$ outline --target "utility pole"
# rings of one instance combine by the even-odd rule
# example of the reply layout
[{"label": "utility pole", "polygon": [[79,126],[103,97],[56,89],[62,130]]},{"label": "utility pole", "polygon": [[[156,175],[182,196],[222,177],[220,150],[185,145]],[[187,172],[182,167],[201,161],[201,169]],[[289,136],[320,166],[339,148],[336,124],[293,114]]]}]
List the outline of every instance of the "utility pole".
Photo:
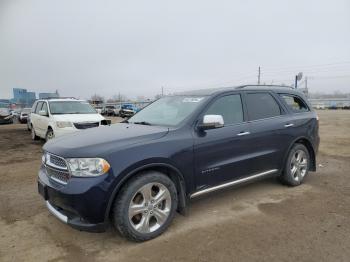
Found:
[{"label": "utility pole", "polygon": [[161,93],[163,97],[164,94],[164,87],[162,86],[161,89]]},{"label": "utility pole", "polygon": [[258,85],[260,85],[261,69],[259,65],[258,72]]},{"label": "utility pole", "polygon": [[296,74],[295,79],[295,89],[297,89],[297,85],[298,77]]},{"label": "utility pole", "polygon": [[308,81],[307,83],[308,79],[309,78],[305,77],[305,85],[306,91],[308,89],[307,84],[308,86]]}]

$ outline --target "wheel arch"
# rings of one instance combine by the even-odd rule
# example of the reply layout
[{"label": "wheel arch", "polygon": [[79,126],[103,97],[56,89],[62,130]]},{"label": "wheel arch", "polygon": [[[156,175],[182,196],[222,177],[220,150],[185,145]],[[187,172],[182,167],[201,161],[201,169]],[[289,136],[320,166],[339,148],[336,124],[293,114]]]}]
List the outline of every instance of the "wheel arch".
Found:
[{"label": "wheel arch", "polygon": [[177,168],[170,164],[166,163],[150,163],[145,165],[140,166],[134,169],[125,175],[121,180],[114,188],[109,199],[105,215],[105,222],[109,220],[111,214],[111,210],[114,202],[118,195],[122,186],[126,184],[133,176],[141,172],[150,171],[157,171],[162,173],[168,176],[174,183],[178,192],[178,207],[177,211],[181,214],[186,214],[187,208],[187,201],[186,186],[185,182],[184,177],[181,172]]},{"label": "wheel arch", "polygon": [[316,171],[316,155],[315,150],[313,145],[309,139],[305,137],[299,137],[292,142],[289,147],[284,158],[284,162],[283,162],[284,164],[286,160],[291,149],[294,145],[298,143],[304,145],[308,150],[310,157],[311,162],[309,171]]}]

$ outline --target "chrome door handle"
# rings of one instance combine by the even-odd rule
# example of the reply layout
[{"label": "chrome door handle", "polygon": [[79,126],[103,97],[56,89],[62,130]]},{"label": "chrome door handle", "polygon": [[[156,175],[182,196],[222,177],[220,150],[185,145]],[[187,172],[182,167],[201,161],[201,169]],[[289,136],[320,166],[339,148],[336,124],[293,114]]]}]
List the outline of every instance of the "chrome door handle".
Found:
[{"label": "chrome door handle", "polygon": [[284,127],[287,127],[285,128],[290,127],[294,126],[294,124],[292,123],[288,123],[290,124],[285,124]]},{"label": "chrome door handle", "polygon": [[242,133],[238,133],[237,136],[243,136],[248,135],[251,133],[249,132],[240,132]]}]

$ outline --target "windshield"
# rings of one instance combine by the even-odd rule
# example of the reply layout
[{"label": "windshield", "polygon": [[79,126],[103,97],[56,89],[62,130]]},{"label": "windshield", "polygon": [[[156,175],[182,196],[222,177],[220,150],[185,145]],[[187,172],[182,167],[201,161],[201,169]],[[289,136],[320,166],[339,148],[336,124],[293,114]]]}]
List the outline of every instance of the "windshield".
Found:
[{"label": "windshield", "polygon": [[206,97],[190,96],[167,96],[169,97],[164,97],[158,100],[146,107],[129,119],[128,123],[136,123],[153,125],[170,126],[175,126],[177,125],[197,109],[206,99]]},{"label": "windshield", "polygon": [[53,102],[49,102],[50,110],[51,114],[92,114],[97,113],[96,111],[89,103],[81,101],[51,101]]}]

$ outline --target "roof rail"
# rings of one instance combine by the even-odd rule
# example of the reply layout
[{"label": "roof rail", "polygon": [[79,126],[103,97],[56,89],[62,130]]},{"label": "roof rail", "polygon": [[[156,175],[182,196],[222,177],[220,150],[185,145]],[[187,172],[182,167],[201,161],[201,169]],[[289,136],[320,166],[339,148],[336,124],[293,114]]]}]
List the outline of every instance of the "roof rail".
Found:
[{"label": "roof rail", "polygon": [[257,85],[259,84],[254,85],[250,84],[252,85],[244,85],[236,87],[237,89],[241,89],[249,87],[270,87],[287,88],[296,89],[292,86],[278,85]]},{"label": "roof rail", "polygon": [[47,100],[60,99],[71,99],[80,100],[74,97],[52,97],[50,98],[43,98],[43,100]]}]

